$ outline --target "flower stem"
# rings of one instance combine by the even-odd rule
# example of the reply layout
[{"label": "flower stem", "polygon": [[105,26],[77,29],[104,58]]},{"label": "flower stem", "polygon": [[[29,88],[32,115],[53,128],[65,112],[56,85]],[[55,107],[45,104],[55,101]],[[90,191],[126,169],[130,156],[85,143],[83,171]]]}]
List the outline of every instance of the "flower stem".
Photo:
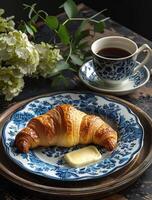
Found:
[{"label": "flower stem", "polygon": [[72,51],[72,40],[71,43],[69,45],[69,53],[67,57],[65,62],[67,63],[71,55]]},{"label": "flower stem", "polygon": [[92,19],[98,16],[104,12],[108,10],[106,9],[103,10],[97,13],[91,17],[90,18]]},{"label": "flower stem", "polygon": [[[31,8],[34,13],[44,21],[45,21],[45,18],[40,15],[39,14],[36,10],[29,5],[25,4],[26,6],[26,8]],[[43,12],[42,9],[41,12]],[[44,12],[45,14],[47,13],[45,12]]]},{"label": "flower stem", "polygon": [[[63,25],[67,24],[69,21],[88,21],[98,23],[99,21],[91,18],[71,18],[67,19],[67,20],[63,22]],[[102,21],[103,22],[108,20],[109,19],[111,18],[107,17],[105,18],[101,20],[100,19],[100,23]]]}]

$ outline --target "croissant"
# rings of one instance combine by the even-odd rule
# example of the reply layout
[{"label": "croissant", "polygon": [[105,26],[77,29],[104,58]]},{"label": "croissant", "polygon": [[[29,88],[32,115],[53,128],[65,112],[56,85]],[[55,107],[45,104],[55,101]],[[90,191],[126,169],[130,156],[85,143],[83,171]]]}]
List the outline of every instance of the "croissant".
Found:
[{"label": "croissant", "polygon": [[20,152],[27,152],[31,149],[41,146],[47,147],[57,145],[55,146],[70,147],[79,144],[95,144],[100,145],[106,148],[107,150],[112,151],[116,147],[117,141],[117,132],[113,130],[110,126],[99,117],[94,115],[89,115],[77,109],[71,105],[67,104],[63,104],[58,106],[44,114],[34,118],[29,121],[26,127],[21,130],[16,136],[15,141],[15,145]]}]

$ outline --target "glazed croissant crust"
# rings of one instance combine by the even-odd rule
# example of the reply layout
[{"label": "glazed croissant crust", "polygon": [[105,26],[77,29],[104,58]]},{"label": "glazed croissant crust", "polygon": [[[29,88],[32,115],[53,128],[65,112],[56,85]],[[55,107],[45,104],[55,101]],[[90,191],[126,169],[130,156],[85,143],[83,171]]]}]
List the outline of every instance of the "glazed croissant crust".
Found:
[{"label": "glazed croissant crust", "polygon": [[94,115],[89,115],[77,109],[71,105],[67,104],[63,104],[58,106],[44,114],[34,118],[30,120],[26,127],[21,130],[16,136],[15,141],[15,145],[20,152],[27,152],[31,149],[41,146],[47,147],[56,145],[57,146],[70,147],[79,144],[95,144],[100,145],[104,147],[110,151],[114,149],[117,143],[117,132],[113,129],[99,117]]}]

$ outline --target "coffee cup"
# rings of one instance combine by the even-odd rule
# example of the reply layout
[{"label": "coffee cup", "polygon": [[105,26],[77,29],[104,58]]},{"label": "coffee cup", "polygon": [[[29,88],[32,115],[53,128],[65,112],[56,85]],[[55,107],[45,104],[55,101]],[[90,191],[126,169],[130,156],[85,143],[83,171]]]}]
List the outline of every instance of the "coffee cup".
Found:
[{"label": "coffee cup", "polygon": [[[150,58],[152,54],[152,50],[151,49],[147,44],[143,44],[142,46],[138,48],[137,44],[133,41],[132,40],[125,37],[117,36],[110,36],[108,37],[104,37],[97,40],[91,45],[91,50],[93,55],[93,59],[94,69],[99,78],[103,80],[106,83],[113,85],[121,84],[126,82],[129,78],[131,76],[134,74],[147,63]],[[138,55],[143,52],[146,52],[146,55],[142,62],[141,62],[137,64],[137,59]]]}]

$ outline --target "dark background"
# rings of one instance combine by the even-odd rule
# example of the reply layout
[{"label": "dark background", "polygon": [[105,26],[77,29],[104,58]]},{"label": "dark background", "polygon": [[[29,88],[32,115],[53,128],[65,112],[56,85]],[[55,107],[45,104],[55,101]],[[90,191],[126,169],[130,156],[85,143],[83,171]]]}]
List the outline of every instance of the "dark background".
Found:
[{"label": "dark background", "polygon": [[[99,11],[105,8],[109,9],[106,13],[106,15],[111,17],[112,19],[129,28],[149,39],[152,40],[152,21],[151,23],[152,17],[151,19],[152,11],[152,1],[150,0],[75,0],[76,4],[82,2],[94,9]],[[6,14],[7,16],[11,15],[15,15],[15,20],[18,21],[21,19],[25,19],[26,20],[27,13],[23,10],[23,8],[22,4],[25,3],[30,4],[37,3],[37,7],[44,10],[50,14],[54,15],[62,11],[57,8],[65,1],[63,0],[36,0],[38,1],[30,0],[0,0],[0,7],[5,9],[6,10]]]}]

